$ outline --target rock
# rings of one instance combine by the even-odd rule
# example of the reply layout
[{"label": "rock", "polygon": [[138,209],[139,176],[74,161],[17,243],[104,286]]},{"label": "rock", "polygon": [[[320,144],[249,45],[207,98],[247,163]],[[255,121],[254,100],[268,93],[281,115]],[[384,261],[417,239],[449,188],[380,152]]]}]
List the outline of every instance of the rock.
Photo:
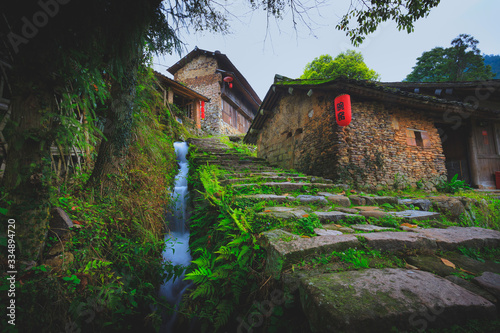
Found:
[{"label": "rock", "polygon": [[437,247],[435,240],[419,234],[406,232],[381,232],[377,233],[356,234],[356,236],[364,238],[368,247],[383,251],[402,251],[412,249],[422,249],[435,250]]},{"label": "rock", "polygon": [[381,218],[389,215],[389,213],[381,211],[376,210],[374,211],[360,211],[360,213],[359,214],[365,217],[368,217]]},{"label": "rock", "polygon": [[296,218],[299,219],[308,215],[305,210],[299,209],[293,209],[289,210],[271,211],[268,212],[266,211],[259,213],[255,215],[262,216],[272,216],[276,218],[285,219],[292,219]]},{"label": "rock", "polygon": [[498,299],[500,298],[500,275],[490,272],[484,272],[482,275],[473,279],[473,282],[477,283],[477,284],[491,293]]},{"label": "rock", "polygon": [[355,230],[369,232],[376,232],[389,230],[393,230],[394,229],[367,224],[357,224],[355,225],[351,225],[351,228]]},{"label": "rock", "polygon": [[74,226],[72,221],[64,210],[58,207],[54,207],[51,212],[51,219],[49,223],[49,227],[50,231],[54,232],[57,236],[61,238],[65,236],[66,234],[70,233],[70,228]]},{"label": "rock", "polygon": [[343,233],[355,233],[355,231],[351,228],[342,226],[338,226],[334,224],[322,224],[323,228],[329,230],[335,230],[339,231]]},{"label": "rock", "polygon": [[411,206],[416,207],[423,211],[428,211],[431,205],[431,201],[426,199],[399,199],[398,202],[399,205],[405,205],[409,207]]},{"label": "rock", "polygon": [[352,235],[320,236],[309,238],[302,238],[283,231],[274,230],[262,233],[261,238],[262,246],[267,250],[266,272],[278,276],[283,268],[291,266],[291,264],[298,262],[307,257],[313,254],[330,253],[333,251],[338,251],[353,247],[360,246],[357,238]]},{"label": "rock", "polygon": [[350,195],[349,198],[352,204],[358,206],[366,205],[366,199],[363,198],[363,197],[355,195]]},{"label": "rock", "polygon": [[355,209],[351,208],[339,207],[335,207],[332,209],[336,209],[334,210],[350,214],[357,214],[359,211]]},{"label": "rock", "polygon": [[428,328],[439,328],[456,324],[460,325],[471,319],[484,320],[492,320],[496,318],[496,310],[494,305],[485,299],[449,281],[426,272],[401,269],[368,269],[368,270],[323,274],[305,277],[300,280],[299,290],[301,302],[312,332],[390,332],[394,326],[398,330],[422,331]]},{"label": "rock", "polygon": [[70,252],[65,252],[62,254],[58,255],[53,258],[46,259],[43,263],[52,267],[56,270],[65,270],[69,268],[71,264],[74,260],[74,255]]},{"label": "rock", "polygon": [[459,247],[479,248],[488,247],[496,247],[500,246],[500,232],[493,230],[474,227],[450,227],[446,229],[438,229],[434,228],[413,230],[414,232],[435,239],[439,248],[445,250],[454,250]]},{"label": "rock", "polygon": [[318,236],[333,236],[340,235],[344,234],[340,231],[334,230],[329,230],[325,229],[315,228],[314,231]]},{"label": "rock", "polygon": [[359,211],[382,211],[382,209],[380,207],[376,206],[355,206],[351,208],[358,210]]},{"label": "rock", "polygon": [[236,199],[248,199],[258,201],[273,201],[279,203],[296,200],[295,199],[295,197],[291,196],[278,195],[270,194],[256,194],[252,195],[247,195],[237,196]]},{"label": "rock", "polygon": [[422,270],[444,277],[451,274],[451,273],[455,272],[455,269],[444,264],[439,257],[435,256],[423,255],[419,255],[415,256],[411,256],[406,258],[406,262],[412,265],[417,267]]},{"label": "rock", "polygon": [[333,204],[339,206],[344,207],[348,207],[352,204],[348,197],[341,195],[336,195],[331,193],[325,192],[319,192],[318,195],[324,196],[329,201]]},{"label": "rock", "polygon": [[296,199],[300,200],[301,203],[315,203],[319,202],[324,203],[328,203],[328,202],[323,196],[305,195],[300,195],[296,196]]},{"label": "rock", "polygon": [[319,219],[321,223],[332,222],[338,222],[348,217],[363,219],[365,218],[361,216],[354,214],[350,214],[337,211],[332,211],[328,212],[314,212],[314,213]]},{"label": "rock", "polygon": [[453,197],[441,196],[437,196],[435,197],[429,197],[429,199],[432,203],[432,206],[440,212],[448,216],[453,219],[457,220],[465,211],[464,205],[462,203],[459,199]]},{"label": "rock", "polygon": [[311,183],[300,182],[296,183],[288,182],[281,182],[277,183],[271,182],[267,182],[269,183],[262,183],[261,185],[263,186],[279,188],[282,190],[287,191],[302,190],[304,186],[305,187],[314,187],[320,189],[327,189],[332,188],[335,186],[333,184]]},{"label": "rock", "polygon": [[471,282],[461,278],[455,275],[451,275],[444,277],[448,280],[470,291],[471,292],[480,296],[495,304],[498,302],[498,299],[490,293]]},{"label": "rock", "polygon": [[368,204],[373,205],[373,204],[377,205],[381,205],[387,203],[393,205],[394,205],[398,204],[398,200],[396,197],[386,196],[372,196],[374,197],[369,196],[365,196],[362,198],[365,198],[367,203]]},{"label": "rock", "polygon": [[404,210],[406,211],[392,212],[388,212],[388,214],[392,215],[399,218],[403,218],[406,222],[417,221],[428,220],[436,218],[440,216],[440,214],[439,213],[431,212],[416,210]]}]

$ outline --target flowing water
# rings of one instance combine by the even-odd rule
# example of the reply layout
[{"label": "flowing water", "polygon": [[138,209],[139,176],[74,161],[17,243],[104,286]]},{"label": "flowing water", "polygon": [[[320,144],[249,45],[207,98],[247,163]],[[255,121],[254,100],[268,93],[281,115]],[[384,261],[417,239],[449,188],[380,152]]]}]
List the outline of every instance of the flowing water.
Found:
[{"label": "flowing water", "polygon": [[[170,232],[166,235],[165,239],[167,243],[166,249],[163,253],[163,257],[165,261],[169,261],[174,265],[189,266],[191,259],[191,255],[189,251],[189,231],[186,226],[187,216],[187,212],[186,205],[188,197],[187,175],[189,168],[186,157],[188,150],[188,146],[186,142],[174,142],[174,148],[179,166],[179,170],[175,179],[174,190],[172,196],[173,202],[171,212],[167,217]],[[176,278],[175,281],[170,280],[165,282],[160,288],[159,294],[167,299],[169,303],[177,307],[181,300],[183,294],[189,286],[188,282],[184,281],[184,274]],[[173,332],[173,326],[177,316],[175,312],[173,315],[165,319],[159,332]]]}]

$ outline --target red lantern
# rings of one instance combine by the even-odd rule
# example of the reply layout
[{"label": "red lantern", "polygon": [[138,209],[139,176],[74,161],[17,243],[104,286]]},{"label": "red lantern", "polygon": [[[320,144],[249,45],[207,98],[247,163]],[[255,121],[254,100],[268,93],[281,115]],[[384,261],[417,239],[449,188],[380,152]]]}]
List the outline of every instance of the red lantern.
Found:
[{"label": "red lantern", "polygon": [[231,90],[232,86],[233,77],[229,76],[225,76],[223,80],[229,84],[229,87]]},{"label": "red lantern", "polygon": [[204,119],[205,117],[205,101],[200,101],[200,105],[201,119]]},{"label": "red lantern", "polygon": [[336,97],[334,101],[335,111],[335,115],[336,121],[339,126],[346,126],[350,124],[351,120],[351,107],[350,96],[346,94],[344,94]]}]

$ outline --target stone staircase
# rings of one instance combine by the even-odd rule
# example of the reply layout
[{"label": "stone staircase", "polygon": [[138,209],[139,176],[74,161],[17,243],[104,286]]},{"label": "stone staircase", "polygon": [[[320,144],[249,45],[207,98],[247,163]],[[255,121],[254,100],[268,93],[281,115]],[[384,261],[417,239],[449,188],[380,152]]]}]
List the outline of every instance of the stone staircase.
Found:
[{"label": "stone staircase", "polygon": [[[474,227],[446,226],[437,219],[442,213],[452,217],[465,211],[470,203],[469,198],[432,197],[421,199],[410,199],[354,193],[348,187],[320,177],[306,176],[273,168],[263,160],[246,156],[230,149],[216,138],[204,139],[190,139],[190,144],[197,149],[191,156],[196,164],[214,164],[229,172],[219,179],[220,184],[229,187],[238,194],[234,197],[235,202],[264,203],[264,208],[254,217],[263,221],[274,219],[292,221],[307,217],[317,217],[322,226],[314,229],[316,236],[304,237],[281,229],[267,230],[258,236],[267,253],[266,273],[281,281],[283,288],[303,310],[312,332],[388,332],[395,328],[399,331],[419,332],[431,328],[441,328],[476,320],[498,320],[500,305],[500,258],[492,261],[471,258],[462,254],[459,249],[500,248],[500,231]],[[363,269],[330,262],[312,268],[308,267],[307,262],[332,253],[360,249],[375,250],[381,253],[399,258],[405,266],[371,265]],[[376,222],[385,220],[399,220],[399,225],[383,226]],[[388,210],[383,208],[407,206],[405,210]],[[418,227],[420,221],[426,222]]]}]

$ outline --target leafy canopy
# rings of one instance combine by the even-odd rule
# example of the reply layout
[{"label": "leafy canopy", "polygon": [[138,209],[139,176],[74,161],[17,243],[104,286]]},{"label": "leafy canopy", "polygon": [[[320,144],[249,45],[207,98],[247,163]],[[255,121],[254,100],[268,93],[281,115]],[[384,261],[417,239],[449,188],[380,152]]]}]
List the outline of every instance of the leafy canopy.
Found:
[{"label": "leafy canopy", "polygon": [[491,70],[491,66],[485,64],[484,58],[480,55],[480,51],[477,47],[478,41],[471,36],[466,34],[461,34],[451,42],[451,48],[436,47],[429,51],[423,53],[421,57],[417,58],[417,64],[413,68],[412,72],[406,77],[404,81],[413,82],[435,82],[458,81],[466,81],[485,80],[494,78],[495,74]]},{"label": "leafy canopy", "polygon": [[312,79],[329,78],[334,79],[341,76],[345,76],[350,79],[365,80],[380,80],[380,75],[370,68],[364,63],[364,59],[361,53],[353,50],[347,50],[346,52],[342,52],[333,59],[330,55],[322,55],[306,65],[303,75],[299,78],[304,79]]},{"label": "leafy canopy", "polygon": [[[353,0],[349,9],[348,13],[344,15],[336,27],[339,30],[345,31],[347,36],[349,36],[352,44],[356,46],[362,43],[366,35],[374,32],[380,23],[390,20],[396,21],[398,30],[405,30],[409,33],[414,31],[413,23],[419,19],[427,16],[432,8],[436,7],[440,2],[440,0],[379,0],[375,1]],[[354,27],[350,26],[352,21],[355,21]]]}]

